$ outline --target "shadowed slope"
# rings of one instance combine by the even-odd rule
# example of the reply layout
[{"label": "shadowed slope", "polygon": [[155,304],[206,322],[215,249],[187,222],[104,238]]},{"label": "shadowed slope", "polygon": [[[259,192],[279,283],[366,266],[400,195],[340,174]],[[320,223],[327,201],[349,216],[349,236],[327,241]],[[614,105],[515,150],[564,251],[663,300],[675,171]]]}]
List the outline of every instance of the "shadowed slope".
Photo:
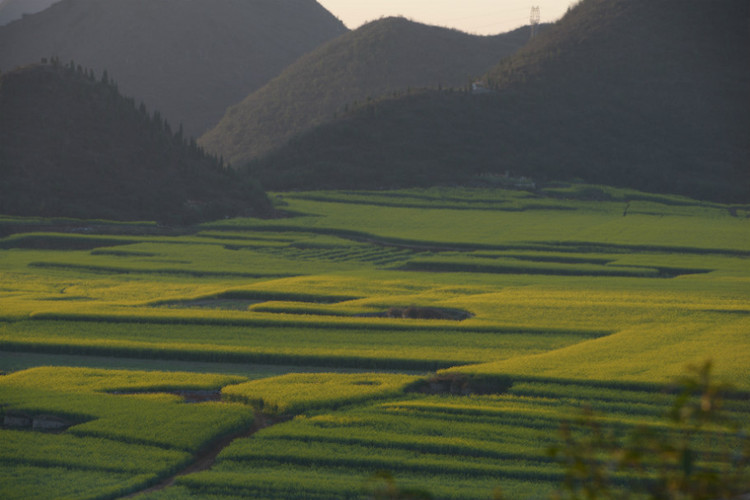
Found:
[{"label": "shadowed slope", "polygon": [[402,18],[388,18],[372,22],[331,42],[304,56],[267,85],[230,109],[218,125],[201,138],[200,143],[210,151],[222,154],[234,164],[238,165],[282,145],[295,134],[328,120],[352,103],[367,101],[387,93],[404,92],[409,88],[432,87],[464,87],[489,69],[501,59],[515,52],[529,39],[528,29],[521,29],[505,34],[487,37],[469,35],[458,31],[415,23]]},{"label": "shadowed slope", "polygon": [[741,0],[704,1],[692,0],[679,4],[664,0],[584,0],[533,42],[486,74],[486,81],[496,92],[477,96],[464,92],[428,92],[368,104],[343,117],[315,130],[252,166],[268,188],[374,187],[483,182],[493,182],[500,174],[529,175],[539,180],[583,178],[588,181],[725,201],[750,200],[750,63],[749,4]]},{"label": "shadowed slope", "polygon": [[198,136],[218,121],[227,107],[263,85],[300,56],[322,43],[347,31],[343,24],[313,0],[63,0],[48,9],[0,28],[0,68],[7,71],[17,66],[37,62],[44,57],[58,56],[65,63],[72,59],[99,72],[106,70],[119,82],[123,94],[142,100],[151,108],[158,109],[175,125],[182,123],[187,134]]},{"label": "shadowed slope", "polygon": [[4,25],[21,18],[24,14],[32,14],[43,10],[60,0],[2,0],[0,3],[0,26]]},{"label": "shadowed slope", "polygon": [[249,181],[223,168],[220,162],[204,154],[195,144],[185,141],[179,130],[175,135],[157,113],[149,115],[143,106],[137,110],[133,101],[123,98],[112,83],[93,80],[93,74],[55,65],[34,65],[3,74],[0,80],[0,214],[58,216],[123,220],[155,220],[180,223],[239,214],[262,214],[269,206],[264,194]]}]

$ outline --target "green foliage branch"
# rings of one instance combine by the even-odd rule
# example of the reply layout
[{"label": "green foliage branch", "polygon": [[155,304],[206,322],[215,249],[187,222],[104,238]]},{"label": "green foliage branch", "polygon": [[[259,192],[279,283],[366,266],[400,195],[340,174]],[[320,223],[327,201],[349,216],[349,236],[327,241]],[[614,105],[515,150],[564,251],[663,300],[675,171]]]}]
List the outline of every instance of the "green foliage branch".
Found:
[{"label": "green foliage branch", "polygon": [[639,426],[621,440],[588,408],[573,422],[566,422],[561,425],[562,442],[550,448],[549,453],[564,466],[564,482],[554,498],[577,500],[648,498],[656,500],[706,500],[733,499],[750,492],[750,440],[741,422],[731,418],[723,410],[726,398],[732,388],[727,384],[714,382],[711,377],[712,361],[707,361],[701,365],[688,367],[688,373],[678,380],[680,391],[667,415],[664,426]]}]

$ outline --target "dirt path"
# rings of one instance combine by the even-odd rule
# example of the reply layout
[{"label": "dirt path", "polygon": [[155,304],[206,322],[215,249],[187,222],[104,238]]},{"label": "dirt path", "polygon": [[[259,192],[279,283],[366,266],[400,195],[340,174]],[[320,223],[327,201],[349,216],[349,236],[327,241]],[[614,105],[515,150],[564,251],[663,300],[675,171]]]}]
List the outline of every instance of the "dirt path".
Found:
[{"label": "dirt path", "polygon": [[236,439],[248,437],[262,429],[283,421],[279,419],[274,419],[262,413],[256,412],[252,427],[224,437],[212,443],[208,446],[197,453],[192,462],[179,472],[146,489],[135,492],[120,498],[134,498],[147,493],[158,491],[173,485],[178,477],[210,469],[213,465],[219,453]]}]

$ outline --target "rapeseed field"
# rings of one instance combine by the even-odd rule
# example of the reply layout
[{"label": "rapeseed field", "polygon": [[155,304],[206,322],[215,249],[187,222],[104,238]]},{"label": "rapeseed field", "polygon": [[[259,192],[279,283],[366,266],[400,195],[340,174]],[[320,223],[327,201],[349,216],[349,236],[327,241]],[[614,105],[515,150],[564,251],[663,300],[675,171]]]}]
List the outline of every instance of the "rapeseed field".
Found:
[{"label": "rapeseed field", "polygon": [[[0,411],[3,417],[0,492],[2,498],[118,498],[170,479],[229,436],[205,470],[178,477],[172,485],[142,494],[144,499],[321,498],[367,498],[385,476],[404,488],[428,490],[436,499],[491,498],[501,489],[506,498],[546,498],[566,477],[561,465],[547,451],[562,440],[558,428],[588,406],[613,437],[643,427],[668,434],[674,432],[662,419],[676,395],[664,389],[690,365],[712,359],[714,376],[733,385],[723,409],[732,422],[750,419],[750,221],[748,208],[600,187],[606,201],[589,201],[580,195],[589,188],[573,186],[538,193],[468,188],[437,188],[394,191],[282,193],[275,196],[276,206],[291,215],[283,218],[222,220],[174,232],[149,223],[122,225],[100,221],[1,218],[3,227],[39,228],[0,239]],[[748,436],[713,427],[704,429],[701,442],[741,447]],[[612,480],[617,487],[627,487],[630,476],[618,472]],[[54,431],[33,427],[36,421],[56,426]]]}]

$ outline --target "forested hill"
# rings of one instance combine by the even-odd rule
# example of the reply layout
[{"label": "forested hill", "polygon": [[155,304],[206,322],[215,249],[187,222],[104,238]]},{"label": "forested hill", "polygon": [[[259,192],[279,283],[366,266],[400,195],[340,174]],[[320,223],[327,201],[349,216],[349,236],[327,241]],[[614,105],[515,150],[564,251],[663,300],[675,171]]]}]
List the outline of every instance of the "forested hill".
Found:
[{"label": "forested hill", "polygon": [[158,109],[175,125],[182,123],[187,134],[197,137],[218,122],[229,105],[236,103],[280,73],[288,65],[320,44],[348,31],[344,25],[314,0],[63,0],[42,11],[0,28],[0,69],[8,71],[17,66],[38,62],[41,58],[55,56],[66,63],[73,60],[100,73],[105,69],[118,82],[123,94],[144,101],[149,108]]},{"label": "forested hill", "polygon": [[504,174],[531,176],[535,179],[578,179],[724,201],[750,201],[750,3],[744,0],[705,1],[701,0],[582,0],[566,16],[517,53],[488,72],[485,79],[495,92],[479,95],[462,92],[429,92],[371,103],[301,137],[251,166],[267,188],[378,187],[463,182],[495,182]]},{"label": "forested hill", "polygon": [[0,0],[0,26],[7,24],[12,21],[19,19],[25,14],[30,14],[38,12],[45,9],[58,0]]},{"label": "forested hill", "polygon": [[225,155],[235,166],[283,144],[293,135],[331,118],[349,104],[366,101],[395,91],[404,92],[410,88],[433,87],[464,87],[485,73],[501,59],[515,52],[529,40],[530,33],[528,27],[497,36],[474,36],[459,31],[415,23],[402,18],[387,18],[369,23],[326,44],[301,58],[263,88],[253,93],[236,106],[231,107],[218,125],[198,141],[209,150]]},{"label": "forested hill", "polygon": [[172,223],[185,223],[236,215],[260,215],[269,210],[267,197],[253,182],[222,166],[220,161],[208,156],[192,141],[186,140],[180,130],[172,130],[157,112],[149,114],[143,105],[137,107],[132,99],[123,98],[108,77],[96,78],[91,71],[56,64],[39,64],[18,69],[0,76],[0,214],[38,216],[59,216],[124,220],[155,220]]}]

